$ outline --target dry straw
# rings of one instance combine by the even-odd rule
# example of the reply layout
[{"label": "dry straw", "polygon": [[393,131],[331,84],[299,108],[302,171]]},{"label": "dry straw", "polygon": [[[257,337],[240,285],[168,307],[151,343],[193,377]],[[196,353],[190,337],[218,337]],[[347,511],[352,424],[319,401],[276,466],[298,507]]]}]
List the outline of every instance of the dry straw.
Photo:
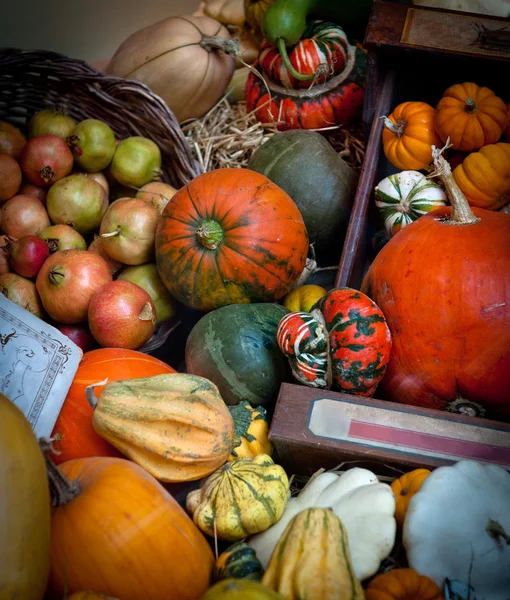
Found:
[{"label": "dry straw", "polygon": [[[186,138],[203,172],[219,168],[245,168],[255,151],[271,137],[277,133],[277,123],[262,124],[256,118],[254,112],[247,113],[245,102],[231,104],[225,96],[204,117],[182,126]],[[359,172],[365,156],[365,146],[360,123],[345,127],[333,127],[323,131],[323,133],[343,159]]]}]

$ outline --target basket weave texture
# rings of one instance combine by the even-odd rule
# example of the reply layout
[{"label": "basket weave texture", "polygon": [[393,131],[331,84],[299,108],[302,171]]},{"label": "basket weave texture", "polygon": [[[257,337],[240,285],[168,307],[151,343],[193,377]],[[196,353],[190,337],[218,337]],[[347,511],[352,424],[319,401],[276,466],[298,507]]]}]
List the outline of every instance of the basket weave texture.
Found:
[{"label": "basket weave texture", "polygon": [[102,120],[110,126],[119,140],[132,136],[144,136],[158,144],[162,155],[163,180],[178,189],[202,172],[194,157],[174,115],[164,101],[145,85],[139,82],[103,74],[84,61],[69,58],[56,52],[10,48],[0,48],[0,120],[8,121],[23,130],[33,114],[45,108],[62,107],[76,121],[91,118]]},{"label": "basket weave texture", "polygon": [[[141,136],[151,139],[159,146],[162,156],[162,180],[178,189],[202,172],[200,166],[194,157],[175,117],[165,102],[145,85],[139,82],[103,74],[84,61],[69,58],[56,52],[10,48],[0,48],[0,120],[9,122],[26,132],[26,126],[33,114],[45,108],[60,107],[77,122],[90,118],[102,120],[110,126],[119,140],[134,136]],[[139,351],[149,353],[161,346],[181,322],[175,317],[169,321],[161,324],[152,337]]]}]

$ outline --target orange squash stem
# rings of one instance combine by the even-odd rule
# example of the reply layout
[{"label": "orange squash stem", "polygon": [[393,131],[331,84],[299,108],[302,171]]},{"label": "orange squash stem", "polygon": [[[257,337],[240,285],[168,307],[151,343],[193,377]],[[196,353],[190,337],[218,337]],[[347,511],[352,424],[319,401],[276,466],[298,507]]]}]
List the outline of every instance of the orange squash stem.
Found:
[{"label": "orange squash stem", "polygon": [[477,111],[477,107],[475,102],[473,98],[469,97],[466,101],[464,111],[470,114],[476,113],[475,112]]},{"label": "orange squash stem", "polygon": [[81,494],[81,488],[77,482],[71,481],[64,476],[53,462],[50,456],[51,444],[50,440],[46,439],[41,439],[39,443],[45,459],[48,475],[50,494],[52,506],[59,507],[69,503]]},{"label": "orange squash stem", "polygon": [[432,146],[433,163],[435,170],[429,177],[438,177],[443,184],[451,205],[451,214],[448,223],[456,225],[465,225],[477,223],[480,219],[476,217],[464,195],[455,181],[449,164],[442,155],[443,151],[448,147],[448,143],[442,150]]}]

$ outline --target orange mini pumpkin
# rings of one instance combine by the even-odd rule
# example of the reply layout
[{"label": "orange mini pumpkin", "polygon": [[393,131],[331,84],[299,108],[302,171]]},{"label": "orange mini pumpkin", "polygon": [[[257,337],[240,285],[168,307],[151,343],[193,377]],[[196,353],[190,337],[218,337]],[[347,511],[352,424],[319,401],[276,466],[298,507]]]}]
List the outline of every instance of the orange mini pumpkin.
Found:
[{"label": "orange mini pumpkin", "polygon": [[384,118],[384,127],[382,138],[385,156],[392,165],[401,170],[420,170],[428,166],[432,161],[431,145],[439,146],[441,142],[435,130],[434,122],[435,118],[435,109],[427,103],[421,102],[405,102],[398,105],[390,115]]},{"label": "orange mini pumpkin", "polygon": [[510,143],[490,144],[468,155],[453,171],[453,177],[471,206],[492,210],[497,210],[510,201]]},{"label": "orange mini pumpkin", "polygon": [[420,489],[423,481],[432,472],[427,469],[416,469],[406,473],[391,483],[391,488],[396,499],[395,506],[395,518],[399,527],[402,527],[404,522],[410,500]]},{"label": "orange mini pumpkin", "polygon": [[411,568],[397,568],[381,574],[377,576],[370,582],[365,591],[365,596],[366,600],[443,600],[443,596],[440,589],[434,581],[427,577],[419,574]]},{"label": "orange mini pumpkin", "polygon": [[460,84],[456,84],[448,88],[436,108],[435,127],[440,138],[445,143],[449,137],[452,148],[466,152],[475,151],[488,144],[496,143],[501,137],[507,126],[508,119],[506,104],[487,87],[479,87],[476,83],[467,82]]}]

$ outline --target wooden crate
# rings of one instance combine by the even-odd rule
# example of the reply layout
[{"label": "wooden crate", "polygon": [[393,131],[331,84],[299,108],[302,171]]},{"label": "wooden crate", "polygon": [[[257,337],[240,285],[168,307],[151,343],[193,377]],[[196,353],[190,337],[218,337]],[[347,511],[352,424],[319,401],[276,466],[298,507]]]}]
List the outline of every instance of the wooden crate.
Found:
[{"label": "wooden crate", "polygon": [[[510,102],[510,80],[502,74],[509,72],[510,54],[476,44],[477,28],[510,28],[508,20],[375,0],[364,43],[368,51],[369,72],[363,122],[369,134],[366,155],[334,286],[359,289],[368,267],[376,254],[372,242],[373,234],[383,226],[374,204],[373,189],[377,182],[398,170],[388,163],[382,151],[382,116],[390,114],[394,107],[404,101],[423,101],[435,106],[446,89],[453,84],[471,80],[489,87],[506,102]],[[510,470],[510,425],[490,420],[397,404],[386,400],[368,399],[285,383],[281,388],[270,432],[280,460],[293,473],[310,474],[319,467],[332,468],[344,461],[357,461],[368,467],[376,463],[380,473],[383,465],[404,470],[419,467],[433,467],[464,458],[495,462]],[[314,433],[310,426],[313,408],[319,399],[330,399],[333,422],[339,421],[337,438]]]},{"label": "wooden crate", "polygon": [[344,462],[355,462],[357,466],[372,468],[376,466],[379,474],[394,469],[433,468],[451,463],[461,459],[472,459],[499,465],[510,471],[510,424],[439,411],[289,384],[282,384],[271,426],[270,438],[278,454],[278,459],[290,474],[310,475],[319,468],[333,468]]}]

